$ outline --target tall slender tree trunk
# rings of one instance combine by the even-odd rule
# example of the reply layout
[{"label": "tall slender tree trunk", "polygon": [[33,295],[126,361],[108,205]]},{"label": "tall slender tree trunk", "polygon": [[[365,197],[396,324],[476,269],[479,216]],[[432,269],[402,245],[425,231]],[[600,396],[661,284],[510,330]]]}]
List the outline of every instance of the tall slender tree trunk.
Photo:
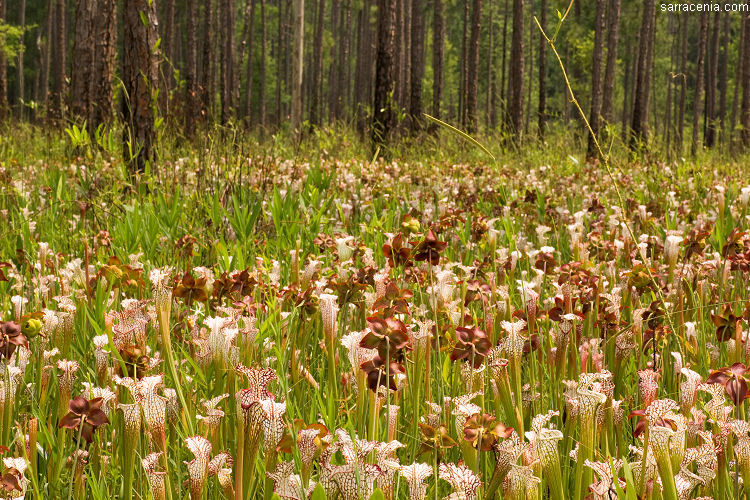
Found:
[{"label": "tall slender tree trunk", "polygon": [[212,62],[212,56],[213,52],[212,43],[212,39],[214,36],[214,26],[215,10],[212,4],[214,0],[205,0],[204,4],[203,25],[203,34],[201,78],[201,91],[202,113],[207,120],[211,116],[214,97],[214,85],[213,87],[215,65]]},{"label": "tall slender tree trunk", "polygon": [[234,0],[222,0],[222,22],[221,35],[222,41],[220,82],[221,92],[221,119],[222,123],[227,123],[233,115],[234,99],[234,63],[235,59],[234,50]]},{"label": "tall slender tree trunk", "polygon": [[162,41],[163,49],[163,57],[172,62],[175,56],[175,0],[163,0],[164,4],[164,32]]},{"label": "tall slender tree trunk", "polygon": [[506,119],[506,128],[512,137],[516,146],[520,146],[523,120],[524,39],[524,0],[513,0],[513,27],[509,68],[508,101],[508,108]]},{"label": "tall slender tree trunk", "polygon": [[53,88],[50,113],[53,121],[60,120],[64,117],[65,107],[66,81],[66,58],[67,53],[66,34],[66,4],[65,0],[56,0],[55,7],[54,40],[52,62]]},{"label": "tall slender tree trunk", "polygon": [[699,138],[699,133],[700,117],[703,113],[703,94],[705,78],[704,72],[705,70],[705,58],[709,16],[705,13],[700,14],[700,30],[698,52],[698,58],[696,66],[696,82],[693,103],[692,137],[691,154],[695,155],[700,147]]},{"label": "tall slender tree trunk", "polygon": [[325,0],[319,0],[318,4],[317,19],[314,35],[313,48],[313,65],[312,69],[313,73],[312,77],[313,83],[310,98],[311,102],[310,113],[310,124],[316,126],[320,124],[322,89],[323,55],[323,36],[325,16]]},{"label": "tall slender tree trunk", "polygon": [[672,155],[672,146],[671,142],[672,136],[672,109],[673,105],[672,98],[672,90],[674,86],[673,82],[674,78],[676,62],[679,56],[677,53],[679,44],[677,33],[674,26],[675,20],[675,16],[670,16],[667,22],[667,28],[672,44],[669,49],[669,71],[666,75],[667,92],[667,96],[664,102],[664,120],[662,132],[664,139],[665,149],[669,159]]},{"label": "tall slender tree trunk", "polygon": [[493,72],[494,46],[494,0],[489,0],[488,5],[488,46],[486,55],[487,65],[487,83],[485,103],[485,126],[487,129],[491,129],[491,107],[493,100],[493,81],[494,77]]},{"label": "tall slender tree trunk", "polygon": [[253,81],[254,68],[253,59],[254,53],[255,7],[256,3],[255,0],[247,0],[246,7],[247,42],[246,83],[244,102],[244,115],[248,125],[252,125],[252,107]]},{"label": "tall slender tree trunk", "polygon": [[44,108],[48,113],[51,107],[49,100],[49,85],[51,65],[52,39],[52,26],[55,20],[55,7],[54,0],[49,0],[46,20],[44,30],[45,36],[42,38],[41,32],[37,42],[40,51],[41,65],[40,86],[36,99],[43,103]]},{"label": "tall slender tree trunk", "polygon": [[186,6],[187,8],[186,17],[186,95],[184,101],[185,129],[185,133],[188,138],[193,138],[195,130],[196,114],[198,108],[199,98],[198,92],[197,49],[198,0],[186,0]]},{"label": "tall slender tree trunk", "polygon": [[282,84],[284,76],[284,67],[282,63],[284,56],[285,58],[284,49],[283,8],[284,3],[280,0],[278,5],[277,32],[277,36],[276,87],[276,128],[280,127],[282,120],[283,111],[282,106]]},{"label": "tall slender tree trunk", "polygon": [[479,42],[481,26],[481,12],[482,4],[481,0],[473,0],[472,16],[471,21],[471,33],[470,42],[468,50],[468,59],[467,98],[466,107],[467,129],[471,134],[477,130],[477,107],[479,64]]},{"label": "tall slender tree trunk", "polygon": [[461,63],[458,106],[459,120],[462,126],[466,129],[467,121],[466,105],[468,89],[468,40],[470,16],[470,0],[463,1],[463,31],[461,44],[461,48],[460,65]]},{"label": "tall slender tree trunk", "polygon": [[[21,44],[18,56],[18,105],[19,116],[23,118],[24,112],[25,88],[24,61],[25,44]],[[19,25],[23,33],[25,33],[26,21],[26,0],[21,0],[19,8]]]},{"label": "tall slender tree trunk", "polygon": [[[339,109],[341,70],[344,64],[336,59],[336,51],[341,44],[345,43],[338,29],[338,19],[340,12],[340,7],[339,0],[332,0],[331,13],[331,33],[333,40],[330,53],[331,63],[329,68],[328,87],[329,116],[332,121],[339,119]],[[358,49],[362,50],[361,29],[361,23],[360,21],[358,33]],[[357,76],[359,73],[360,61],[358,59],[357,64]],[[358,57],[363,57],[362,53],[358,51]],[[355,87],[360,83],[358,81]],[[357,90],[358,95],[359,97],[359,90]]]},{"label": "tall slender tree trunk", "polygon": [[310,94],[310,124],[314,126],[320,125],[320,101],[322,96],[323,78],[323,33],[325,18],[326,4],[325,0],[318,0],[317,22],[315,24],[315,32],[313,42],[312,91]]},{"label": "tall slender tree trunk", "polygon": [[260,0],[261,32],[261,39],[260,78],[259,100],[260,120],[261,127],[265,127],[267,123],[266,89],[267,57],[267,34],[266,11],[266,0]]},{"label": "tall slender tree trunk", "polygon": [[676,133],[677,142],[676,147],[678,154],[682,154],[684,142],[684,127],[686,107],[687,91],[687,55],[689,28],[689,19],[688,14],[682,14],[678,17],[680,24],[680,87]]},{"label": "tall slender tree trunk", "polygon": [[638,51],[637,68],[637,76],[634,87],[634,93],[630,145],[632,150],[647,142],[648,132],[649,100],[650,88],[650,71],[651,49],[650,44],[654,30],[655,10],[655,0],[645,0],[640,33],[640,46]]},{"label": "tall slender tree trunk", "polygon": [[729,11],[723,14],[723,20],[721,44],[721,53],[719,61],[718,74],[719,96],[719,101],[718,116],[722,142],[727,138],[726,127],[727,81],[728,77],[728,71],[727,67],[729,63],[728,55],[729,53],[729,38],[731,27],[731,19]]},{"label": "tall slender tree trunk", "polygon": [[705,120],[704,141],[707,148],[711,148],[715,145],[716,137],[717,116],[716,107],[716,99],[719,49],[720,13],[717,11],[714,16],[710,42],[708,48],[706,82],[706,101]]},{"label": "tall slender tree trunk", "polygon": [[[750,147],[750,64],[746,59],[743,64],[742,79],[743,95],[741,109],[742,137],[742,142],[745,148]],[[745,34],[743,42],[743,51],[745,59],[750,52],[750,16],[746,16],[744,19]]]},{"label": "tall slender tree trunk", "polygon": [[127,97],[122,100],[124,124],[123,139],[123,155],[132,172],[143,172],[147,162],[153,159],[154,155],[153,143],[155,138],[153,97],[158,81],[157,58],[153,51],[158,39],[155,3],[149,0],[125,0],[123,7],[123,22],[124,26],[122,78]]},{"label": "tall slender tree trunk", "polygon": [[304,37],[304,0],[293,0],[294,11],[293,14],[293,29],[292,90],[291,126],[293,131],[299,132],[302,119],[302,81],[303,77]]},{"label": "tall slender tree trunk", "polygon": [[628,56],[626,60],[626,67],[623,76],[623,104],[621,116],[621,138],[623,142],[627,142],[630,130],[630,124],[629,120],[632,115],[632,83],[636,78],[634,73],[637,71],[637,63],[636,44],[632,49],[628,50]]},{"label": "tall slender tree trunk", "polygon": [[88,121],[92,103],[92,88],[94,63],[95,37],[94,23],[97,15],[95,0],[77,0],[75,15],[73,59],[76,63],[76,71],[72,72],[71,93],[71,112],[81,120]]},{"label": "tall slender tree trunk", "polygon": [[435,117],[440,118],[443,87],[443,76],[445,25],[443,14],[443,5],[442,0],[433,0],[433,34],[432,43],[433,47],[432,58],[433,75],[432,104],[432,112]]},{"label": "tall slender tree trunk", "polygon": [[174,64],[175,10],[175,0],[163,0],[163,15],[164,19],[160,23],[163,27],[162,41],[160,45],[160,73],[161,89],[159,95],[159,101],[160,107],[165,116],[169,115],[170,95],[174,85],[174,78],[172,68]]},{"label": "tall slender tree trunk", "polygon": [[607,52],[607,59],[605,71],[602,101],[601,117],[606,122],[611,122],[613,119],[613,101],[618,51],[621,8],[621,0],[610,0],[609,4],[608,21]]},{"label": "tall slender tree trunk", "polygon": [[424,58],[424,35],[423,4],[422,0],[411,0],[412,4],[411,9],[411,18],[412,22],[411,31],[411,65],[409,111],[411,118],[411,126],[413,130],[417,130],[421,128],[422,118],[422,81],[424,74],[425,61]]},{"label": "tall slender tree trunk", "polygon": [[117,0],[97,0],[97,11],[95,19],[94,34],[95,41],[92,92],[92,104],[90,109],[89,122],[92,130],[96,130],[99,126],[111,122],[114,110],[114,79],[117,61]]},{"label": "tall slender tree trunk", "polygon": [[526,105],[526,111],[524,115],[524,131],[523,135],[528,135],[529,131],[530,119],[532,112],[531,102],[532,100],[533,75],[534,65],[534,34],[536,33],[533,15],[533,6],[534,0],[529,0],[529,13],[528,20],[529,24],[528,29],[528,57],[527,62],[525,65],[528,69],[528,74],[526,82],[527,90]]},{"label": "tall slender tree trunk", "polygon": [[401,0],[403,8],[403,31],[401,39],[402,43],[403,65],[401,73],[401,99],[399,103],[400,108],[404,110],[408,110],[410,106],[409,102],[411,86],[410,87],[411,71],[411,9],[412,5],[411,0]]},{"label": "tall slender tree trunk", "polygon": [[378,0],[378,25],[376,71],[373,108],[372,138],[374,145],[379,146],[386,144],[393,126],[394,114],[391,96],[394,90],[395,78],[395,53],[396,0]]},{"label": "tall slender tree trunk", "polygon": [[[7,90],[7,63],[4,51],[0,49],[0,120],[4,120],[7,114],[8,109]],[[0,0],[0,24],[4,23],[6,19],[6,0]]]},{"label": "tall slender tree trunk", "polygon": [[355,80],[355,87],[354,112],[357,130],[363,135],[366,127],[366,114],[367,108],[371,105],[373,95],[372,90],[373,55],[373,44],[371,34],[371,5],[370,0],[364,0],[362,7],[359,12],[358,17],[358,30],[359,34],[358,41],[358,53]]},{"label": "tall slender tree trunk", "polygon": [[507,63],[506,65],[507,47],[507,32],[509,9],[509,0],[504,0],[503,21],[503,31],[501,55],[502,55],[501,70],[501,79],[500,88],[502,105],[504,114],[507,114],[507,110],[506,75],[506,71]]},{"label": "tall slender tree trunk", "polygon": [[[539,42],[539,53],[538,98],[537,125],[539,138],[543,143],[546,130],[546,73],[546,55],[547,43],[544,37],[540,35]],[[539,22],[542,30],[546,33],[547,13],[547,0],[541,0],[540,5],[540,13]]]},{"label": "tall slender tree trunk", "polygon": [[339,32],[344,35],[339,41],[339,54],[338,59],[341,78],[339,83],[340,85],[338,90],[340,94],[339,114],[343,115],[345,109],[351,105],[352,96],[350,54],[354,51],[352,36],[352,5],[351,0],[344,0],[342,11],[339,17]]},{"label": "tall slender tree trunk", "polygon": [[603,101],[602,88],[602,63],[604,55],[604,46],[606,19],[606,0],[596,0],[594,29],[595,28],[592,62],[591,105],[589,117],[589,123],[591,130],[588,140],[587,155],[590,158],[597,156],[596,139],[598,139],[601,121],[602,99]]},{"label": "tall slender tree trunk", "polygon": [[741,94],[744,71],[744,68],[747,64],[745,60],[746,58],[745,44],[747,36],[746,28],[748,23],[740,21],[740,34],[737,52],[737,66],[735,76],[735,80],[731,118],[730,127],[730,141],[733,137],[737,121],[739,105],[741,98]]}]

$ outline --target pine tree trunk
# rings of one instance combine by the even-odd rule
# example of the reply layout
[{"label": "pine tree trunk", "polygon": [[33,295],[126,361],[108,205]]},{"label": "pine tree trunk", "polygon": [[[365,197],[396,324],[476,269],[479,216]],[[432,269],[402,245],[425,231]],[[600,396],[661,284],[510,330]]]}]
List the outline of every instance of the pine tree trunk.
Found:
[{"label": "pine tree trunk", "polygon": [[507,104],[506,80],[507,56],[507,32],[509,8],[508,5],[509,0],[505,0],[503,14],[503,33],[502,44],[501,81],[500,86],[501,98],[504,113],[507,114],[508,105]]},{"label": "pine tree trunk", "polygon": [[508,110],[506,120],[506,127],[516,146],[520,146],[523,122],[524,54],[524,0],[513,0],[513,28],[509,68],[508,101]]},{"label": "pine tree trunk", "polygon": [[468,41],[470,9],[470,0],[465,0],[463,4],[464,5],[463,14],[463,32],[461,46],[461,56],[460,63],[461,63],[458,108],[461,126],[466,129],[467,123],[467,119],[466,106],[468,87]]},{"label": "pine tree trunk", "polygon": [[617,61],[621,8],[621,0],[610,0],[609,6],[608,19],[607,58],[604,80],[601,117],[606,122],[611,122],[613,119],[613,101]]},{"label": "pine tree trunk", "polygon": [[728,82],[727,84],[728,72],[727,67],[729,63],[728,55],[729,53],[729,39],[731,27],[731,20],[730,13],[726,12],[723,16],[723,23],[721,45],[721,54],[719,62],[718,74],[719,96],[719,101],[718,118],[722,142],[727,138],[726,123],[726,114],[727,92]]},{"label": "pine tree trunk", "polygon": [[676,134],[677,141],[676,146],[676,150],[678,154],[682,154],[684,142],[684,127],[686,107],[687,89],[687,81],[686,77],[687,65],[687,46],[689,30],[689,16],[683,13],[679,18],[680,22],[680,89],[678,106]]},{"label": "pine tree trunk", "polygon": [[203,19],[204,20],[203,33],[201,80],[201,93],[202,111],[204,118],[208,120],[212,113],[212,108],[214,97],[214,91],[213,80],[215,66],[212,60],[213,49],[212,44],[212,39],[214,36],[214,28],[215,10],[212,5],[213,0],[205,0]]},{"label": "pine tree trunk", "polygon": [[423,4],[422,0],[412,0],[411,17],[412,21],[411,32],[411,65],[409,110],[411,118],[411,126],[413,130],[417,130],[421,128],[422,118],[422,81],[424,73],[425,60],[424,59],[424,33]]},{"label": "pine tree trunk", "polygon": [[743,65],[742,78],[743,95],[741,109],[742,137],[742,142],[746,149],[750,146],[750,64],[746,59],[748,54],[750,54],[750,16],[746,16],[744,20],[744,27],[745,34],[743,42],[743,51],[745,60]]},{"label": "pine tree trunk", "polygon": [[233,115],[234,98],[234,62],[235,58],[234,53],[234,0],[222,0],[222,22],[221,35],[222,39],[220,80],[221,96],[221,119],[222,123],[227,123]]},{"label": "pine tree trunk", "polygon": [[494,4],[493,0],[489,0],[488,5],[488,49],[485,58],[487,62],[487,75],[485,99],[485,127],[489,130],[491,127],[491,110],[493,83],[493,66],[494,32]]},{"label": "pine tree trunk", "polygon": [[302,119],[302,88],[304,47],[303,43],[304,39],[304,0],[293,0],[294,11],[293,16],[293,31],[292,86],[291,129],[299,133]]},{"label": "pine tree trunk", "polygon": [[708,48],[707,60],[706,91],[705,127],[704,136],[704,140],[706,148],[711,148],[715,145],[716,137],[716,120],[717,116],[716,109],[716,98],[719,50],[720,12],[717,11],[714,16],[710,42]]},{"label": "pine tree trunk", "polygon": [[669,49],[669,71],[666,75],[667,92],[667,96],[664,102],[664,112],[663,129],[662,133],[664,140],[665,150],[669,159],[672,155],[671,141],[672,135],[672,90],[675,71],[675,65],[677,46],[677,34],[674,27],[675,16],[670,16],[667,22],[667,31],[672,41],[672,44]]},{"label": "pine tree trunk", "polygon": [[629,135],[629,120],[632,115],[632,108],[631,104],[632,96],[632,87],[631,82],[635,81],[636,62],[637,58],[635,48],[628,50],[628,56],[626,60],[626,67],[623,73],[623,102],[621,116],[621,141],[627,142]]},{"label": "pine tree trunk", "polygon": [[52,40],[52,27],[55,21],[55,10],[54,0],[48,0],[48,9],[45,28],[45,35],[43,39],[38,39],[37,43],[40,50],[41,64],[40,87],[39,92],[36,97],[38,101],[42,102],[44,109],[48,111],[51,110],[49,96],[49,87],[51,64]]},{"label": "pine tree trunk", "polygon": [[[25,47],[23,44],[20,48],[18,56],[18,104],[19,116],[23,118],[24,112],[25,86],[24,63],[24,57]],[[25,32],[26,22],[25,18],[26,16],[26,0],[21,0],[19,8],[19,25],[22,31]]]},{"label": "pine tree trunk", "polygon": [[378,25],[376,69],[373,110],[372,137],[373,142],[376,146],[383,145],[387,142],[393,125],[394,116],[393,107],[390,97],[394,91],[395,77],[395,53],[396,0],[378,0]]},{"label": "pine tree trunk", "polygon": [[95,0],[77,0],[75,15],[73,59],[75,61],[76,71],[72,72],[71,93],[71,111],[78,119],[88,122],[92,103],[92,89],[94,62],[95,38],[94,24],[97,14]]},{"label": "pine tree trunk", "polygon": [[531,102],[532,100],[533,75],[534,65],[534,41],[535,25],[533,17],[533,6],[534,0],[530,0],[529,3],[530,9],[530,13],[528,17],[529,24],[528,29],[528,58],[525,65],[528,69],[528,74],[526,82],[527,87],[526,110],[524,117],[524,131],[523,135],[528,135],[529,131],[530,119],[532,112]]},{"label": "pine tree trunk", "polygon": [[313,73],[312,77],[313,83],[312,93],[310,95],[311,104],[310,111],[310,124],[316,126],[320,124],[322,89],[323,56],[322,51],[323,37],[325,14],[325,0],[319,0],[317,12],[317,21],[315,29],[313,45],[313,65],[312,69]]},{"label": "pine tree trunk", "polygon": [[282,83],[284,76],[284,68],[282,62],[284,55],[284,36],[282,7],[283,5],[281,1],[279,1],[277,23],[277,40],[276,81],[276,125],[277,129],[281,125],[283,112],[282,107]]},{"label": "pine tree trunk", "polygon": [[53,121],[60,120],[64,117],[65,105],[66,81],[66,55],[67,51],[66,36],[66,4],[65,0],[56,0],[55,5],[54,42],[53,46],[52,63],[53,89],[50,101],[51,101],[50,115]]},{"label": "pine tree trunk", "polygon": [[[164,0],[164,33],[162,42],[163,50],[163,55],[167,60],[169,65],[174,64],[174,59],[175,53],[174,49],[175,31],[175,0]],[[172,72],[168,70],[167,77]]]},{"label": "pine tree trunk", "polygon": [[364,0],[363,5],[358,14],[358,46],[355,77],[355,95],[354,112],[357,130],[363,135],[366,127],[366,110],[370,106],[373,95],[372,90],[373,51],[370,24],[371,22],[370,17],[371,5],[370,0]]},{"label": "pine tree trunk", "polygon": [[596,0],[594,23],[595,30],[592,60],[591,106],[589,117],[589,124],[591,129],[588,140],[587,155],[590,159],[597,156],[596,140],[599,136],[603,95],[602,86],[602,62],[604,55],[604,46],[606,19],[606,0]]},{"label": "pine tree trunk", "polygon": [[410,98],[411,62],[411,8],[412,4],[411,0],[402,0],[404,20],[403,24],[402,43],[403,65],[401,73],[401,99],[398,104],[401,109],[408,110],[410,106],[409,102]]},{"label": "pine tree trunk", "polygon": [[746,23],[740,21],[740,33],[737,51],[737,64],[735,76],[735,80],[731,118],[730,127],[730,140],[733,139],[735,127],[736,128],[740,99],[741,101],[741,94],[745,62],[746,57],[746,53],[744,49],[745,45],[746,31]]},{"label": "pine tree trunk", "polygon": [[640,41],[637,63],[637,75],[635,81],[633,98],[632,131],[630,142],[631,149],[635,149],[647,142],[648,130],[650,79],[650,68],[651,52],[650,43],[654,29],[655,9],[655,0],[645,0],[645,4],[639,37]]},{"label": "pine tree trunk", "polygon": [[474,133],[477,129],[477,106],[479,62],[479,41],[481,26],[481,0],[473,0],[473,5],[471,23],[471,32],[470,43],[468,49],[468,57],[467,100],[466,104],[467,112],[467,129],[469,133]]},{"label": "pine tree trunk", "polygon": [[[540,35],[539,48],[538,103],[538,109],[537,113],[538,125],[537,123],[539,140],[544,141],[546,129],[546,55],[547,42],[544,37]],[[539,22],[542,30],[546,33],[547,11],[547,0],[541,0]]]},{"label": "pine tree trunk", "polygon": [[172,68],[174,61],[175,3],[175,0],[163,0],[164,4],[164,20],[160,24],[164,25],[162,41],[160,48],[161,55],[160,60],[160,70],[161,89],[159,95],[160,107],[165,116],[169,114],[170,96],[174,83],[174,78]]},{"label": "pine tree trunk", "polygon": [[255,19],[255,0],[247,0],[245,10],[245,15],[247,31],[246,40],[247,55],[246,76],[246,84],[244,100],[244,115],[248,126],[252,126],[252,105],[253,83],[253,71],[254,69],[253,62]]},{"label": "pine tree trunk", "polygon": [[[0,121],[5,119],[8,111],[7,90],[7,63],[4,51],[0,50]],[[6,17],[6,0],[0,0],[0,24],[4,24]]]},{"label": "pine tree trunk", "polygon": [[158,82],[157,58],[153,51],[158,39],[155,5],[151,0],[125,0],[124,4],[123,21],[124,25],[122,78],[127,97],[123,99],[124,136],[123,154],[131,172],[144,172],[147,162],[153,159],[154,153],[153,145],[155,137],[153,96]]},{"label": "pine tree trunk", "polygon": [[97,11],[95,21],[95,41],[92,95],[92,103],[90,111],[90,128],[95,131],[101,124],[110,123],[114,109],[114,82],[117,60],[118,31],[117,16],[117,0],[97,0]]},{"label": "pine tree trunk", "polygon": [[696,83],[693,102],[693,117],[692,122],[693,128],[692,133],[691,154],[695,155],[700,147],[699,140],[699,131],[700,117],[703,113],[703,94],[705,78],[705,58],[707,39],[708,24],[709,18],[707,14],[703,13],[700,16],[700,30],[698,52],[698,58],[696,66]]},{"label": "pine tree trunk", "polygon": [[[345,42],[337,28],[340,9],[339,0],[332,0],[331,13],[331,31],[333,42],[330,55],[331,59],[331,63],[329,69],[328,86],[329,116],[332,121],[339,119],[339,111],[338,107],[342,62],[337,60],[336,55],[336,51],[339,45]],[[358,49],[361,49],[361,39],[358,39]],[[358,32],[358,37],[361,37],[361,23]],[[358,68],[357,73],[359,75],[359,61],[357,61]],[[362,54],[358,52],[360,58]]]},{"label": "pine tree trunk", "polygon": [[340,116],[344,114],[344,110],[351,106],[352,98],[351,74],[350,55],[354,50],[352,33],[353,29],[352,20],[352,4],[351,0],[344,0],[344,5],[342,9],[342,14],[339,18],[339,23],[340,27],[338,31],[343,34],[343,38],[339,42],[339,58],[340,67],[339,69],[341,77],[339,89],[340,97],[339,112]]},{"label": "pine tree trunk", "polygon": [[267,123],[266,88],[266,75],[267,67],[266,63],[267,53],[267,35],[266,12],[266,0],[260,0],[261,32],[261,41],[260,78],[259,100],[260,120],[261,127],[265,127]]},{"label": "pine tree trunk", "polygon": [[184,100],[185,128],[185,133],[188,138],[193,138],[195,130],[196,114],[199,101],[198,96],[197,73],[197,33],[198,11],[198,0],[187,0],[186,25],[186,95]]},{"label": "pine tree trunk", "polygon": [[443,5],[442,0],[433,0],[433,36],[432,40],[433,48],[432,56],[433,80],[432,112],[435,117],[440,119],[443,84],[444,40],[445,24],[443,14]]}]

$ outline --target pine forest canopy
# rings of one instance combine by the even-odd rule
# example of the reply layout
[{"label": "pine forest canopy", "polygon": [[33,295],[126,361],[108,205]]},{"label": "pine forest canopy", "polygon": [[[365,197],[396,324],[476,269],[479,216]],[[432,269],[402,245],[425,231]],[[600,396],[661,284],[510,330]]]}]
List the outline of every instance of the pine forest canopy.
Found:
[{"label": "pine forest canopy", "polygon": [[[59,127],[85,124],[90,132],[119,119],[126,125],[123,140],[126,158],[139,170],[151,156],[155,125],[163,119],[190,138],[198,127],[231,121],[249,128],[306,130],[334,122],[348,123],[380,144],[393,136],[435,126],[424,120],[425,112],[469,132],[497,133],[514,145],[542,139],[551,126],[586,130],[572,103],[561,69],[541,30],[552,37],[575,94],[596,136],[608,142],[619,140],[633,148],[648,147],[676,156],[723,145],[738,149],[750,146],[750,8],[747,1],[703,3],[700,10],[684,4],[603,0],[471,0],[0,0],[0,114],[6,119],[29,120]],[[589,139],[589,154],[594,156],[594,144]]]}]

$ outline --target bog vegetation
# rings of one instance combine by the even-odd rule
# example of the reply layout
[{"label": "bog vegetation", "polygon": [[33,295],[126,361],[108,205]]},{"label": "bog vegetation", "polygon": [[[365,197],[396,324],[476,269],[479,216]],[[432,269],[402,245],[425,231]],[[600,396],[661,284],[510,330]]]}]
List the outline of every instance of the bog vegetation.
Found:
[{"label": "bog vegetation", "polygon": [[[658,14],[654,0],[573,2],[370,0],[265,0],[229,1],[78,0],[71,23],[68,1],[0,0],[0,497],[46,499],[341,499],[750,499],[750,332],[750,191],[747,150],[750,139],[750,18],[738,12]],[[422,90],[430,88],[432,106],[422,106]]]},{"label": "bog vegetation", "polygon": [[746,367],[750,359],[747,336],[750,192],[743,163],[707,156],[699,162],[635,162],[607,177],[602,166],[567,153],[569,146],[509,157],[494,149],[497,164],[454,135],[435,136],[420,146],[408,146],[391,162],[365,160],[370,147],[342,131],[323,132],[301,144],[279,137],[262,145],[206,137],[194,150],[171,147],[165,138],[158,171],[145,173],[135,185],[118,148],[74,142],[71,136],[18,127],[3,147],[0,306],[2,313],[2,393],[3,495],[39,498],[372,498],[656,498],[744,498],[750,474]]}]

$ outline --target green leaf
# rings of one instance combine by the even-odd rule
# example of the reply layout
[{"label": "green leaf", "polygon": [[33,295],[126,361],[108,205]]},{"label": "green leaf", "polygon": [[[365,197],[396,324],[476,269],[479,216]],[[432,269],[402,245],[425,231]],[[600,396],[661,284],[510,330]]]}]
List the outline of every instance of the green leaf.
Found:
[{"label": "green leaf", "polygon": [[445,356],[444,361],[443,359],[442,374],[443,382],[448,385],[450,385],[450,375],[451,365],[450,356]]},{"label": "green leaf", "polygon": [[[620,485],[619,480],[615,480],[614,485],[616,489],[617,495],[618,500],[624,500],[626,497],[625,493]],[[613,478],[619,478],[617,471],[614,464],[614,459],[611,457],[609,457],[609,463],[611,470]]]},{"label": "green leaf", "polygon": [[626,483],[625,496],[626,500],[637,500],[636,491],[636,487],[635,483],[629,463],[627,461],[623,461],[623,470],[625,477]]},{"label": "green leaf", "polygon": [[313,491],[311,496],[311,500],[327,500],[326,494],[324,489],[323,488],[320,483],[318,483]]},{"label": "green leaf", "polygon": [[274,493],[271,498],[271,500],[281,500],[281,497],[276,493]]},{"label": "green leaf", "polygon": [[372,495],[369,498],[369,500],[384,500],[384,495],[382,491],[378,488],[376,488]]}]

